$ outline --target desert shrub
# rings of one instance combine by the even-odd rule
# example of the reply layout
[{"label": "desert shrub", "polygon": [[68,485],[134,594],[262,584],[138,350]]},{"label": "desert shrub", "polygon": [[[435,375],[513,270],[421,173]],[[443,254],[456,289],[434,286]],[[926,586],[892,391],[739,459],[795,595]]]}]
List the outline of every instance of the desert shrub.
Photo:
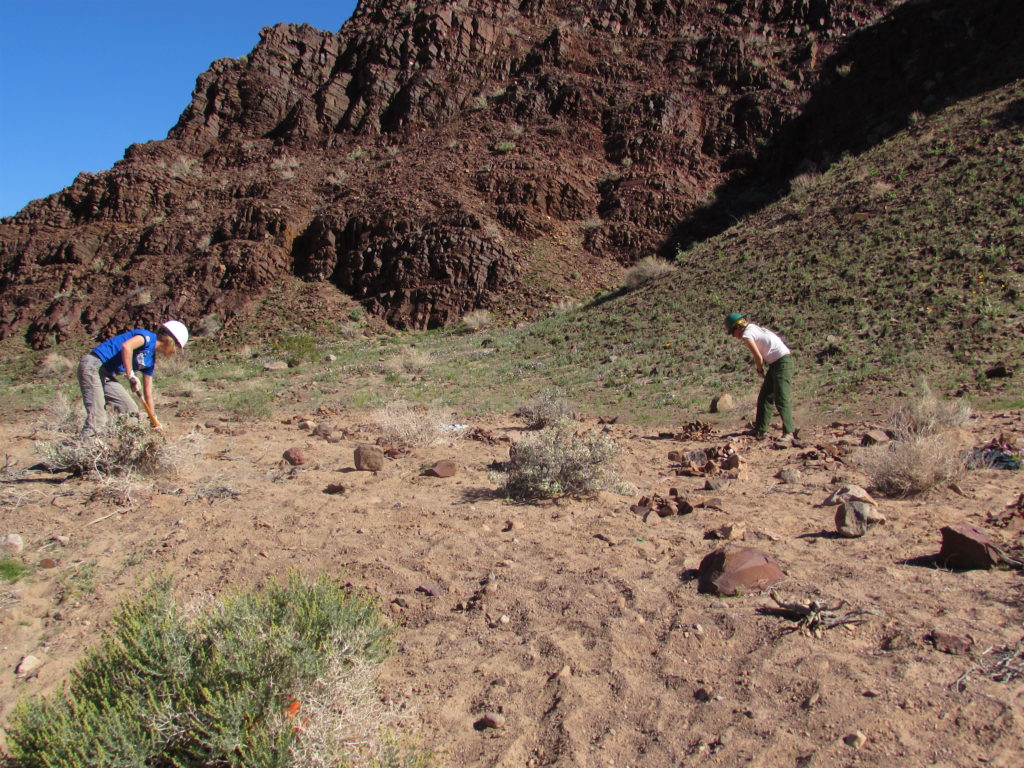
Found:
[{"label": "desert shrub", "polygon": [[43,430],[70,435],[76,435],[80,432],[84,422],[85,412],[80,400],[72,401],[62,393],[58,393],[45,408],[39,425]]},{"label": "desert shrub", "polygon": [[515,142],[506,140],[495,143],[494,150],[499,153],[506,153],[514,151],[516,148]]},{"label": "desert shrub", "polygon": [[5,555],[0,555],[0,579],[9,583],[15,583],[23,576],[31,572],[32,568],[19,560]]},{"label": "desert shrub", "polygon": [[423,373],[432,363],[433,359],[429,352],[415,347],[406,347],[396,356],[385,361],[382,365],[385,372],[396,374],[405,374],[414,375]]},{"label": "desert shrub", "polygon": [[488,310],[475,310],[468,313],[461,318],[461,324],[468,331],[475,332],[490,328],[493,324],[493,316]]},{"label": "desert shrub", "polygon": [[66,439],[37,443],[37,448],[50,470],[57,472],[68,472],[74,475],[123,475],[136,472],[147,475],[172,474],[176,471],[176,456],[171,449],[171,442],[152,429],[148,422],[134,416],[119,414],[110,420],[108,428],[94,438]]},{"label": "desert shrub", "polygon": [[289,336],[278,339],[274,344],[274,352],[287,361],[289,367],[295,367],[316,358],[318,354],[315,339],[306,333],[293,336]]},{"label": "desert shrub", "polygon": [[505,493],[513,498],[522,500],[566,495],[587,494],[617,486],[619,481],[614,465],[615,460],[621,453],[620,447],[606,435],[595,433],[577,434],[572,422],[563,420],[533,436],[527,437],[515,444],[510,451],[510,459],[503,475],[498,478]]},{"label": "desert shrub", "polygon": [[263,390],[249,390],[228,393],[223,404],[224,409],[237,418],[258,420],[269,418],[272,410],[273,394]]},{"label": "desert shrub", "polygon": [[896,441],[867,449],[858,458],[858,466],[869,478],[872,487],[883,494],[891,496],[904,496],[922,493],[958,477],[965,470],[965,456],[950,432]]},{"label": "desert shrub", "polygon": [[557,300],[550,305],[550,312],[555,315],[563,314],[577,308],[579,305],[579,301],[570,297],[564,297]]},{"label": "desert shrub", "polygon": [[649,282],[675,273],[678,269],[670,262],[654,257],[646,257],[625,272],[623,284],[626,290],[633,290]]},{"label": "desert shrub", "polygon": [[414,405],[406,401],[394,401],[373,413],[372,420],[377,426],[381,436],[385,441],[411,447],[424,447],[437,444],[453,434],[450,429],[450,420],[444,412],[438,409],[423,405]]},{"label": "desert shrub", "polygon": [[76,369],[76,363],[71,359],[55,353],[48,353],[39,362],[36,369],[36,374],[38,377],[51,379],[66,379],[71,377],[74,373]]},{"label": "desert shrub", "polygon": [[[172,601],[168,582],[157,583],[119,610],[99,647],[88,651],[63,689],[47,698],[37,696],[21,700],[8,721],[8,746],[22,768],[148,765],[207,767],[247,766],[260,767],[351,765],[359,758],[364,765],[382,765],[379,758],[389,758],[390,743],[381,743],[372,676],[366,672],[386,655],[391,633],[373,602],[335,585],[323,576],[313,583],[293,574],[283,585],[273,581],[260,590],[211,601],[190,617]],[[353,744],[371,744],[370,754],[351,754]],[[396,766],[414,751],[408,750],[389,763]]]},{"label": "desert shrub", "polygon": [[893,409],[890,420],[894,435],[899,440],[909,440],[936,434],[963,426],[971,415],[970,406],[962,401],[943,400],[935,395],[926,382],[921,382],[919,395],[901,403]]},{"label": "desert shrub", "polygon": [[571,416],[576,405],[561,392],[557,390],[550,389],[542,392],[530,401],[517,409],[515,415],[523,419],[528,429],[541,429],[552,425],[561,420]]}]

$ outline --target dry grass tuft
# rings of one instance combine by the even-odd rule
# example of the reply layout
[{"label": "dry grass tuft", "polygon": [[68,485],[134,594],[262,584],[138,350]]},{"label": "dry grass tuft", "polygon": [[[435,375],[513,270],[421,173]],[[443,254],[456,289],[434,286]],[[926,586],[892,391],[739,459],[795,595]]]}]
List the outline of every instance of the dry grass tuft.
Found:
[{"label": "dry grass tuft", "polygon": [[461,322],[465,329],[472,332],[484,330],[491,327],[494,323],[494,319],[492,315],[488,310],[473,310],[461,318]]},{"label": "dry grass tuft", "polygon": [[387,373],[397,374],[418,375],[423,373],[433,363],[433,359],[429,352],[413,347],[407,347],[394,357],[386,361],[382,365],[383,370]]},{"label": "dry grass tuft", "polygon": [[421,405],[414,405],[405,401],[395,401],[373,413],[373,419],[383,439],[388,442],[411,447],[425,447],[438,444],[456,435],[451,428],[451,421],[447,413],[439,409]]},{"label": "dry grass tuft", "polygon": [[561,392],[557,390],[550,389],[542,392],[532,400],[518,408],[514,414],[524,420],[528,429],[541,429],[552,425],[559,421],[571,417],[576,405]]},{"label": "dry grass tuft", "polygon": [[858,467],[869,476],[873,488],[884,495],[902,497],[926,492],[938,486],[955,480],[965,469],[965,458],[952,433],[947,432],[905,440],[896,440],[888,444],[866,449],[858,458]]},{"label": "dry grass tuft", "polygon": [[47,406],[38,424],[39,428],[46,431],[69,435],[77,435],[81,430],[85,416],[84,408],[79,400],[71,401],[62,393],[58,393]]},{"label": "dry grass tuft", "polygon": [[937,434],[962,427],[971,416],[971,407],[962,401],[943,401],[935,395],[926,382],[921,382],[919,395],[900,404],[893,409],[890,419],[895,436],[899,440],[910,440]]},{"label": "dry grass tuft", "polygon": [[626,290],[633,290],[647,283],[676,273],[678,267],[665,260],[654,257],[646,257],[625,272],[623,284]]},{"label": "dry grass tuft", "polygon": [[63,379],[70,378],[76,370],[76,363],[73,361],[61,355],[54,353],[49,353],[43,357],[37,366],[35,375],[41,378],[58,379]]}]

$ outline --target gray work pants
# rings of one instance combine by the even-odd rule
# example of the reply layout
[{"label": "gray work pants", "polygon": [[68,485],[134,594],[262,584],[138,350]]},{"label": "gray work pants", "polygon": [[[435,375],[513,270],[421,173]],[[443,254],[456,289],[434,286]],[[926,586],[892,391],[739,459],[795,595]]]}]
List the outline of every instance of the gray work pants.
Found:
[{"label": "gray work pants", "polygon": [[81,358],[77,373],[86,412],[86,419],[81,435],[91,436],[102,432],[106,425],[105,406],[109,404],[117,411],[123,413],[138,413],[138,407],[133,399],[120,383],[104,369],[99,358],[89,352]]}]

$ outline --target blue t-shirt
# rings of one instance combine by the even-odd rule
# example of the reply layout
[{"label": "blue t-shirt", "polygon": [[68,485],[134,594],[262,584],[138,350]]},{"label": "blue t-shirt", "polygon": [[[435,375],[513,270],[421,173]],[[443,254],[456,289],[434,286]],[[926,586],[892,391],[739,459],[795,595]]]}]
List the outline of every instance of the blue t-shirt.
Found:
[{"label": "blue t-shirt", "polygon": [[135,370],[152,376],[155,368],[155,350],[157,339],[156,334],[144,329],[136,329],[116,336],[100,344],[93,349],[92,353],[100,359],[105,369],[112,375],[126,373],[121,358],[121,349],[124,343],[135,336],[144,336],[145,344],[134,351],[133,366]]}]

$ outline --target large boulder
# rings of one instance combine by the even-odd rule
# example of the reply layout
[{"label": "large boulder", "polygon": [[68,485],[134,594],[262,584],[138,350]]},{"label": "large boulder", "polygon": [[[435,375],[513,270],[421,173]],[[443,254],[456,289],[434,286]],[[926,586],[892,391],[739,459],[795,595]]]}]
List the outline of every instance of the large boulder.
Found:
[{"label": "large boulder", "polygon": [[779,565],[767,554],[755,548],[741,548],[729,550],[722,548],[707,554],[701,562],[698,571],[698,592],[722,596],[732,596],[751,591],[760,591],[780,580],[784,574]]}]

